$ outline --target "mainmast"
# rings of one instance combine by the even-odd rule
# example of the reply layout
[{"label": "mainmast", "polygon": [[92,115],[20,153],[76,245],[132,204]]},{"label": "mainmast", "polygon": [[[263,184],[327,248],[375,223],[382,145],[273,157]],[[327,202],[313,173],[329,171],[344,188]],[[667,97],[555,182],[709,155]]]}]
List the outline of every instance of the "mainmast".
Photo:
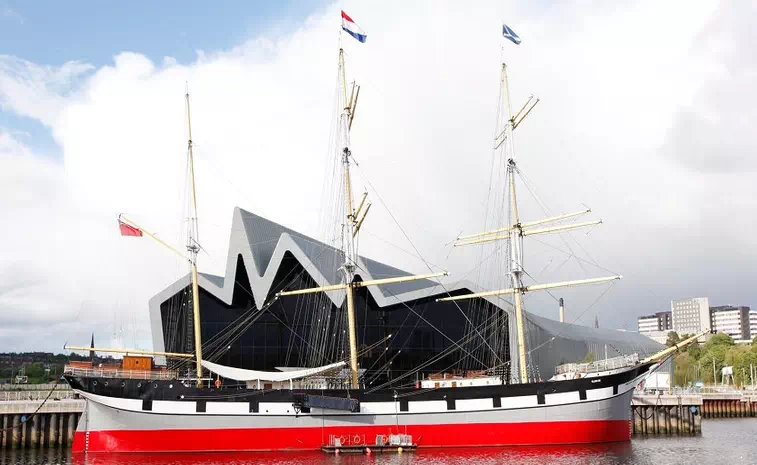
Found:
[{"label": "mainmast", "polygon": [[437,301],[448,301],[505,295],[512,295],[514,299],[518,353],[518,368],[521,383],[529,382],[525,333],[525,316],[523,306],[523,295],[527,292],[580,285],[605,282],[622,278],[617,276],[568,281],[544,284],[524,285],[522,281],[523,269],[523,237],[533,235],[571,230],[583,227],[600,224],[602,220],[539,228],[534,230],[534,226],[557,222],[589,213],[589,209],[524,223],[520,221],[516,191],[515,177],[519,174],[514,153],[513,132],[540,101],[531,96],[516,114],[512,115],[506,64],[502,63],[501,91],[504,100],[507,117],[502,130],[495,136],[494,149],[499,149],[504,143],[504,155],[506,159],[506,176],[509,201],[508,226],[479,233],[458,237],[454,247],[482,244],[502,240],[509,240],[510,257],[507,264],[509,279],[511,284],[510,288],[439,299]]},{"label": "mainmast", "polygon": [[196,370],[198,381],[198,386],[201,386],[202,370],[202,346],[199,301],[199,291],[198,282],[197,259],[200,248],[198,241],[197,206],[196,191],[196,185],[194,173],[193,147],[191,127],[190,104],[188,89],[185,95],[188,129],[188,158],[191,192],[191,202],[189,216],[187,243],[186,247],[189,254],[189,260],[191,268],[193,323],[194,341],[196,360]]},{"label": "mainmast", "polygon": [[350,385],[354,390],[359,388],[357,333],[354,299],[355,289],[371,286],[377,286],[445,276],[446,272],[354,282],[355,272],[358,260],[357,245],[358,234],[371,205],[370,201],[366,203],[367,191],[363,195],[356,210],[353,202],[350,169],[351,162],[350,139],[350,131],[356,108],[360,87],[353,83],[348,99],[347,93],[346,76],[344,62],[344,50],[340,47],[339,54],[339,76],[341,87],[341,94],[344,104],[340,118],[341,134],[341,152],[344,181],[345,222],[343,226],[342,252],[345,260],[340,269],[344,275],[342,284],[331,285],[290,291],[278,292],[278,297],[340,290],[344,290],[347,309],[350,367]]},{"label": "mainmast", "polygon": [[350,131],[352,115],[352,103],[347,99],[346,76],[344,61],[344,51],[340,47],[339,56],[339,69],[344,106],[340,117],[341,131],[342,159],[345,190],[344,188],[346,220],[343,241],[344,263],[341,269],[344,275],[344,282],[347,286],[345,290],[346,296],[350,358],[350,379],[351,387],[355,389],[359,388],[357,350],[357,338],[354,305],[354,293],[352,285],[357,257],[355,236],[357,232],[353,207],[350,171]]}]

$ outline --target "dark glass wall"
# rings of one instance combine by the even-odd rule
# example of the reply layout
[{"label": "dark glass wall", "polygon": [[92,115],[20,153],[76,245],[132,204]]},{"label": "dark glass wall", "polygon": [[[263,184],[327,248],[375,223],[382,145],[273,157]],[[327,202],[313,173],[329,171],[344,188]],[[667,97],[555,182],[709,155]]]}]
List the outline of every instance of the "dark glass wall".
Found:
[{"label": "dark glass wall", "polygon": [[[509,361],[508,327],[505,313],[490,304],[475,301],[462,306],[453,302],[433,302],[438,295],[380,308],[366,289],[357,290],[355,302],[361,368],[367,369],[366,381],[375,385],[425,364],[419,376],[442,371],[482,369],[496,361]],[[204,289],[200,290],[201,325],[204,357],[221,364],[243,368],[269,371],[281,366],[316,366],[348,358],[345,309],[338,308],[323,294],[283,297],[262,312],[253,306],[247,275],[240,256],[237,265],[236,282],[231,305],[226,305]],[[188,287],[161,304],[165,349],[171,352],[191,352],[193,348],[191,304],[191,293]],[[316,285],[299,263],[289,254],[284,260],[275,280],[271,295],[285,287],[292,290]],[[471,334],[471,324],[484,328],[481,335],[500,342],[494,346],[483,345],[481,336]],[[479,326],[486,319],[492,323]],[[404,382],[414,382],[414,376]]]}]

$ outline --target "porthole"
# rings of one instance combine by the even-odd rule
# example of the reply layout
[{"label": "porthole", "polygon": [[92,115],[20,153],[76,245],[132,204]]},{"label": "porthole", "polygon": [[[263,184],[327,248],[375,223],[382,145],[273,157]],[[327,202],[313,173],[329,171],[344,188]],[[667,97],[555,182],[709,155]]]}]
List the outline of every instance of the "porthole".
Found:
[{"label": "porthole", "polygon": [[93,381],[93,386],[96,386],[97,385],[97,381]]},{"label": "porthole", "polygon": [[157,383],[154,383],[154,388],[157,388],[158,387]]},{"label": "porthole", "polygon": [[108,386],[108,382],[106,380],[104,383],[104,386]]},{"label": "porthole", "polygon": [[142,384],[141,382],[138,382],[137,387],[140,388]]},{"label": "porthole", "polygon": [[169,388],[173,388],[173,385],[171,384],[169,384]]},{"label": "porthole", "polygon": [[121,383],[121,387],[125,387],[125,382],[122,381]]}]

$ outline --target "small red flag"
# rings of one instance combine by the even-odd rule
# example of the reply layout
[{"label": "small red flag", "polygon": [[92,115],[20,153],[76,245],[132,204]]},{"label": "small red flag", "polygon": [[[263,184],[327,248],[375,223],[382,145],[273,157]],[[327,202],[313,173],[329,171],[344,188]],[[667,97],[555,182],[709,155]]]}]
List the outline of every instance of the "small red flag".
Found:
[{"label": "small red flag", "polygon": [[122,236],[128,236],[143,237],[143,232],[139,229],[127,224],[119,220],[119,224],[120,232]]}]

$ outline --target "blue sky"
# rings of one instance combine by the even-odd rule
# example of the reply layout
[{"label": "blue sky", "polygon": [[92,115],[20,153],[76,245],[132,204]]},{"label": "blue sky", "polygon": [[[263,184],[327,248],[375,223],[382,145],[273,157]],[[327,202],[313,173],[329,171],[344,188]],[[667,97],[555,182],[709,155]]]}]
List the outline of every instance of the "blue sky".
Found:
[{"label": "blue sky", "polygon": [[41,64],[58,65],[70,60],[81,60],[97,66],[109,63],[113,55],[120,51],[133,51],[141,53],[158,62],[165,56],[173,56],[182,63],[194,58],[197,50],[216,50],[228,48],[261,33],[269,34],[294,22],[300,22],[325,2],[316,0],[246,1],[208,2],[189,0],[184,1],[157,1],[102,2],[98,1],[64,2],[48,1],[34,2],[8,1],[0,3],[0,53],[13,55]]},{"label": "blue sky", "polygon": [[[112,63],[114,55],[124,51],[139,52],[158,64],[168,55],[183,63],[190,62],[196,58],[198,50],[213,51],[228,49],[258,35],[273,37],[286,33],[327,2],[319,0],[242,1],[205,2],[193,0],[183,1],[145,1],[111,2],[92,1],[70,2],[44,1],[36,2],[0,1],[0,54],[11,55],[40,65],[59,66],[68,61],[79,61],[91,64],[98,68]],[[41,154],[57,157],[61,154],[48,129],[37,120],[16,115],[0,107],[0,127],[15,132],[17,138]]]}]

